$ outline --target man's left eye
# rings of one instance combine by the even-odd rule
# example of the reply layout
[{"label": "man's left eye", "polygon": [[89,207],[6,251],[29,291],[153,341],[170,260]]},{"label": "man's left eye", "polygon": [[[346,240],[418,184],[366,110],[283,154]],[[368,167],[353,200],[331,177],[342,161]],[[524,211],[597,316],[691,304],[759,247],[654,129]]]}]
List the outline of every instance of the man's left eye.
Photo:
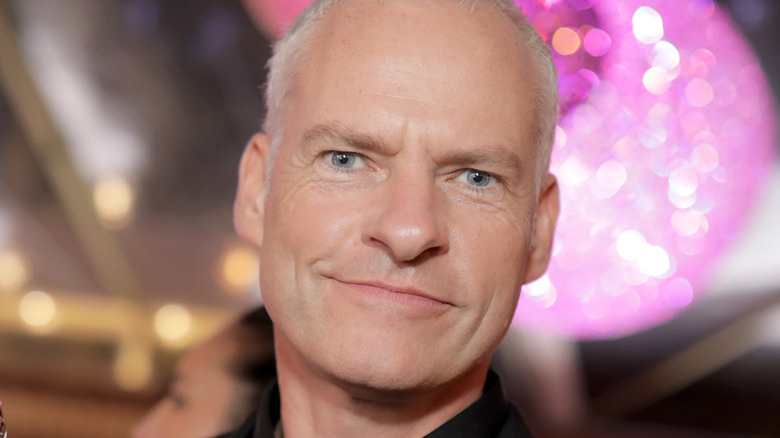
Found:
[{"label": "man's left eye", "polygon": [[358,167],[363,167],[365,164],[362,157],[359,154],[350,152],[342,152],[335,151],[327,153],[330,155],[330,160],[333,165],[340,168],[346,169],[350,169]]},{"label": "man's left eye", "polygon": [[466,169],[458,175],[457,180],[464,182],[472,186],[477,187],[487,187],[492,181],[493,177],[490,173],[474,169]]}]

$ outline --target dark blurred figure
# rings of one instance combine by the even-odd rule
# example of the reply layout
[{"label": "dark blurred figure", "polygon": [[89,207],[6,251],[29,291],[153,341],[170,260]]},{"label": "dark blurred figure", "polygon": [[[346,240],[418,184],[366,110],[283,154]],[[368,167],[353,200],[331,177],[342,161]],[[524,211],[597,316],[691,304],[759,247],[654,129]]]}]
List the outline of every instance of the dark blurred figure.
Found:
[{"label": "dark blurred figure", "polygon": [[5,424],[2,412],[2,403],[0,400],[0,438],[6,438],[7,435],[6,424]]},{"label": "dark blurred figure", "polygon": [[181,359],[177,367],[176,375],[166,395],[150,410],[133,431],[133,438],[192,438],[214,436],[236,428],[258,404],[266,386],[275,375],[272,322],[262,307],[250,313],[191,350]]}]

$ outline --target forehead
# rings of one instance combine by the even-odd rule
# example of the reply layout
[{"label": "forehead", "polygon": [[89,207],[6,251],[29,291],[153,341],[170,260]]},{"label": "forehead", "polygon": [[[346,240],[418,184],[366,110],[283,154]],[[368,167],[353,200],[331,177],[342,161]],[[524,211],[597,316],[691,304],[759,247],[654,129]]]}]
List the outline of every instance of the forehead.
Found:
[{"label": "forehead", "polygon": [[[439,51],[445,52],[451,49],[467,51],[475,47],[489,55],[506,46],[512,52],[520,51],[522,45],[509,17],[502,13],[492,1],[480,0],[472,1],[452,0],[341,0],[321,20],[315,31],[315,40],[326,41],[330,39],[347,45],[342,47],[347,51],[364,47],[372,47],[380,41],[390,45],[400,42],[406,43],[410,39],[415,40],[423,47],[436,46]],[[403,46],[407,51],[413,47]]]},{"label": "forehead", "polygon": [[[363,105],[380,106],[389,113],[414,117],[421,115],[434,122],[430,117],[445,115],[450,126],[464,126],[464,121],[498,124],[513,128],[517,136],[524,136],[522,119],[531,119],[531,84],[535,70],[530,50],[520,40],[513,23],[489,2],[465,2],[442,0],[344,0],[325,16],[315,29],[311,43],[304,49],[297,80],[290,90],[292,103],[329,114],[336,103],[358,109]],[[371,120],[354,121],[362,126]]]}]

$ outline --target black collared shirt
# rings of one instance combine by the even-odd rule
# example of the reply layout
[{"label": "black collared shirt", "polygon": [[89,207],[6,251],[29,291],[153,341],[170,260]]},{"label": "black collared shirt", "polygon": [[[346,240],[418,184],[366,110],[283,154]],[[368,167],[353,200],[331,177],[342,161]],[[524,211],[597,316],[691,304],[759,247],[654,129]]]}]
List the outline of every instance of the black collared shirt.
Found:
[{"label": "black collared shirt", "polygon": [[[491,371],[488,375],[482,397],[444,424],[423,438],[533,438],[516,409],[504,399],[498,376]],[[280,415],[280,401],[277,383],[274,381],[266,392],[263,402],[258,412],[250,417],[238,430],[216,438],[274,438],[274,426],[278,423]]]}]

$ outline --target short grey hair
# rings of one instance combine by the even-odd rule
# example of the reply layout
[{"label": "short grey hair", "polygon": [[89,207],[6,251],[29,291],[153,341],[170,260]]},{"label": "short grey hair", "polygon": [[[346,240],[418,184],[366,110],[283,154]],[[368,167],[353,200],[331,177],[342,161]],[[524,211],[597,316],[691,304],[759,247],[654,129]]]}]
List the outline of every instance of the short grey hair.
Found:
[{"label": "short grey hair", "polygon": [[[266,117],[263,128],[270,140],[270,163],[273,162],[281,140],[284,127],[284,116],[286,99],[290,86],[290,82],[299,67],[303,52],[319,22],[328,12],[343,0],[315,0],[297,17],[281,39],[273,45],[273,54],[268,63],[269,71],[266,92]],[[537,31],[513,0],[484,0],[491,2],[498,10],[512,21],[518,33],[519,40],[530,48],[534,56],[538,75],[533,94],[537,109],[535,133],[542,152],[538,170],[540,175],[549,167],[549,159],[554,139],[558,110],[557,71],[551,57],[550,50]],[[458,0],[462,3],[472,1],[472,10],[480,0]]]}]

